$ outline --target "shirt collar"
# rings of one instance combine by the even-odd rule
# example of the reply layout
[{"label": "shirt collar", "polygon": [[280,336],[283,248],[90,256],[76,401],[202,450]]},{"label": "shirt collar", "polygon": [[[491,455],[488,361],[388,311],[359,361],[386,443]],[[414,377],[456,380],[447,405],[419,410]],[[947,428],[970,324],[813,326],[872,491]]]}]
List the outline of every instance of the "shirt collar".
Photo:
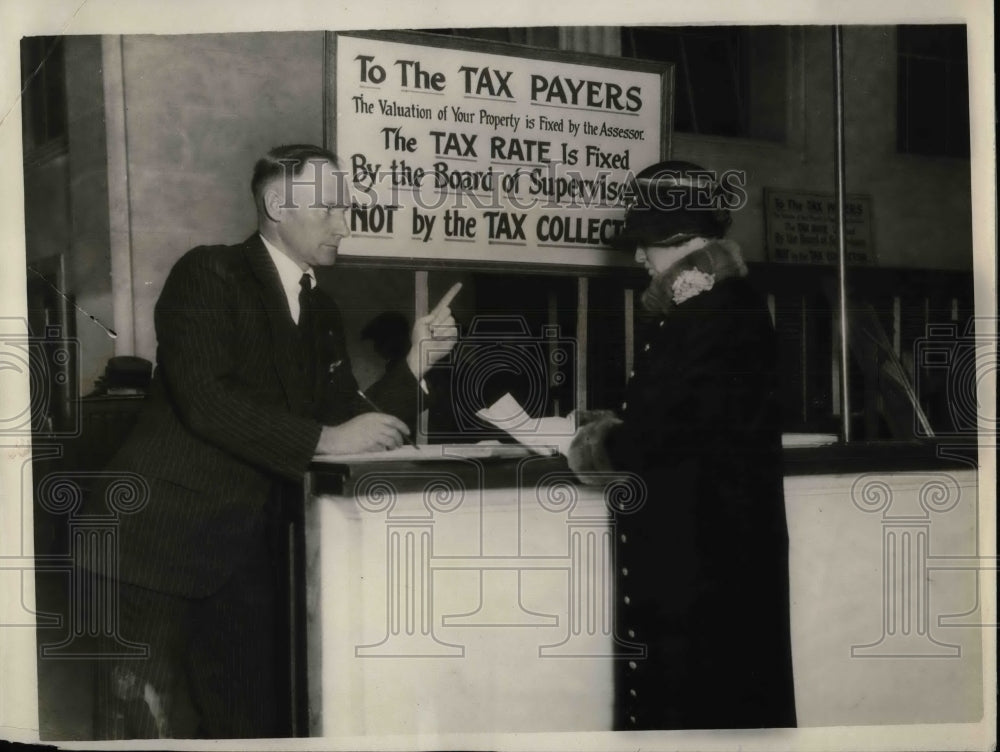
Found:
[{"label": "shirt collar", "polygon": [[260,237],[274,264],[278,273],[282,288],[285,294],[293,320],[298,321],[299,315],[299,295],[301,288],[300,281],[303,274],[307,274],[311,277],[313,290],[318,285],[314,270],[309,266],[304,272],[298,264],[269,241],[262,234]]},{"label": "shirt collar", "polygon": [[294,289],[297,291],[299,287],[299,282],[303,273],[309,274],[312,280],[313,286],[316,286],[316,276],[314,270],[309,266],[304,272],[298,264],[261,234],[260,236],[262,241],[273,261],[284,284],[286,278],[294,280]]}]

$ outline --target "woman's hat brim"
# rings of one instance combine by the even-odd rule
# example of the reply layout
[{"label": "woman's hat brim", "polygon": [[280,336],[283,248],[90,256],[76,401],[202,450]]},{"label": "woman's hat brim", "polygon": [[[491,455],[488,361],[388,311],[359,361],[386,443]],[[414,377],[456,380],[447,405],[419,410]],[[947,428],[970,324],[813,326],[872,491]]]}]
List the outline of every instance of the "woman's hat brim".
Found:
[{"label": "woman's hat brim", "polygon": [[623,231],[610,240],[610,246],[616,250],[634,252],[638,246],[671,245],[698,234],[698,225],[688,217],[686,212],[665,212],[647,207],[634,207],[627,213]]}]

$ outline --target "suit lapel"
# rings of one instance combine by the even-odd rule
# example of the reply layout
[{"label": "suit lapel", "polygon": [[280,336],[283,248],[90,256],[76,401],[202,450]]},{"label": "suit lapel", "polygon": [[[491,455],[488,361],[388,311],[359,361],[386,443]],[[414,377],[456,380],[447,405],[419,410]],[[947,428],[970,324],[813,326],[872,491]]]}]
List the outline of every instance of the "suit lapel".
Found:
[{"label": "suit lapel", "polygon": [[297,365],[302,356],[299,346],[299,332],[292,319],[287,300],[276,268],[259,235],[255,232],[244,244],[244,253],[248,264],[255,278],[263,307],[269,323],[269,331],[275,367],[290,408],[297,411],[305,393],[305,384]]},{"label": "suit lapel", "polygon": [[343,326],[339,311],[334,303],[322,290],[318,290],[316,297],[317,308],[316,312],[317,320],[316,332],[317,364],[322,373],[331,374],[344,363],[346,345],[342,338],[343,332]]}]

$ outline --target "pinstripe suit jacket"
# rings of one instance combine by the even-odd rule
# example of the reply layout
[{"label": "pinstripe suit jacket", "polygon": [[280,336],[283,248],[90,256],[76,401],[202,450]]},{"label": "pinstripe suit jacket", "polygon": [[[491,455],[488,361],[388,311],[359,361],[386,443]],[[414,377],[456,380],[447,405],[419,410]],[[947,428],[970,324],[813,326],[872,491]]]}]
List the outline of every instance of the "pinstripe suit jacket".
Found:
[{"label": "pinstripe suit jacket", "polygon": [[[291,315],[276,269],[257,233],[238,246],[198,247],[184,255],[171,270],[154,312],[158,344],[156,373],[137,425],[111,464],[111,469],[139,473],[149,485],[150,499],[139,511],[121,516],[118,532],[118,579],[160,591],[191,597],[207,596],[221,587],[264,526],[265,506],[276,480],[300,481],[313,455],[323,424],[334,425],[369,410],[358,395],[345,344],[339,312],[332,300],[319,293],[315,370],[309,368],[302,339]],[[391,370],[367,392],[376,404],[414,426],[418,385],[405,363]],[[90,569],[106,570],[100,563],[90,562]]]}]

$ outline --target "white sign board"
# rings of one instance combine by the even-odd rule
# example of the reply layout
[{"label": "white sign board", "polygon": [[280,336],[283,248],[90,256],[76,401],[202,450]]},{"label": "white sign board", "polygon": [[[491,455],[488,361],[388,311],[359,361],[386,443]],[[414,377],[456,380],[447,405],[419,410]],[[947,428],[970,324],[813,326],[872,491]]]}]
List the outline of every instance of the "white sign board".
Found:
[{"label": "white sign board", "polygon": [[624,214],[621,199],[628,175],[662,159],[669,147],[670,66],[556,52],[543,59],[544,51],[416,35],[396,36],[336,35],[336,111],[331,142],[353,184],[352,237],[340,246],[344,255],[482,262],[603,266],[632,263],[631,256],[609,249],[609,241],[621,230]]}]

